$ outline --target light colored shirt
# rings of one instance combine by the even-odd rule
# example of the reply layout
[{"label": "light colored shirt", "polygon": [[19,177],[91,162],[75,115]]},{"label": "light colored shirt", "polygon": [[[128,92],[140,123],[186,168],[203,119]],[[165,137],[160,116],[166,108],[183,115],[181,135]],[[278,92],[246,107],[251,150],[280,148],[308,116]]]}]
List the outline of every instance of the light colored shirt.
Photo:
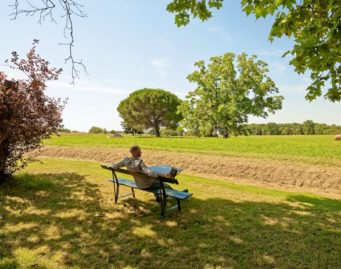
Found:
[{"label": "light colored shirt", "polygon": [[143,189],[148,188],[155,182],[157,181],[156,178],[158,174],[152,171],[144,162],[141,158],[126,157],[123,160],[116,164],[112,164],[112,168],[115,169],[122,167],[127,167],[127,169],[131,172],[139,172],[145,174],[146,176],[139,174],[137,174],[133,175],[136,184],[139,189]]}]

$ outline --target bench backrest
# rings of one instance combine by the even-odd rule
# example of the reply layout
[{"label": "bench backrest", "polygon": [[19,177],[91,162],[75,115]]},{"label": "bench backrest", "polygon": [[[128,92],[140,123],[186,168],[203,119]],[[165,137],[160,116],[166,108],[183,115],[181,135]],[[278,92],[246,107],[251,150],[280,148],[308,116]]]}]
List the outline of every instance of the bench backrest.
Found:
[{"label": "bench backrest", "polygon": [[[116,177],[115,171],[116,172],[134,176],[136,175],[148,178],[150,178],[149,176],[141,172],[132,172],[126,169],[118,168],[114,169],[112,166],[104,164],[100,164],[103,169],[111,170],[115,177]],[[165,182],[173,184],[179,184],[178,180],[175,178],[170,178],[159,176],[156,179],[162,182]]]}]

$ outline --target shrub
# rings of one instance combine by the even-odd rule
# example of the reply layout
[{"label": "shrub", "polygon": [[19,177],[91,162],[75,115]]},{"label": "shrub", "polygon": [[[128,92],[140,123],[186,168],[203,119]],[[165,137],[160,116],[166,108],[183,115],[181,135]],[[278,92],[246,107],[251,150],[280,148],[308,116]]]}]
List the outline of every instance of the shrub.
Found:
[{"label": "shrub", "polygon": [[90,128],[88,132],[92,134],[95,134],[104,133],[104,129],[103,129],[99,127],[94,126]]},{"label": "shrub", "polygon": [[0,181],[5,180],[12,173],[26,165],[30,158],[24,158],[25,153],[40,147],[42,139],[48,138],[51,134],[56,134],[62,126],[62,110],[64,105],[60,99],[53,99],[45,95],[46,81],[58,79],[61,69],[50,68],[49,63],[36,53],[36,44],[39,42],[35,40],[32,48],[27,55],[27,59],[20,59],[16,52],[12,52],[11,65],[12,68],[22,71],[27,75],[27,79],[12,80],[8,80],[4,72],[0,72]]}]

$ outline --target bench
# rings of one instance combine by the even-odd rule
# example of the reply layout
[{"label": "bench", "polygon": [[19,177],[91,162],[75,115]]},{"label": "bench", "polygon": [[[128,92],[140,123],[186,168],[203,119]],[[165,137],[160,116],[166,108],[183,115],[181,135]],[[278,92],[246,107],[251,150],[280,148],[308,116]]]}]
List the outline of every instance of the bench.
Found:
[{"label": "bench", "polygon": [[[169,189],[165,188],[164,183],[179,184],[177,179],[172,177],[168,178],[169,177],[158,176],[156,179],[160,181],[160,189],[156,190],[148,190],[140,189],[138,190],[150,192],[158,195],[160,199],[160,210],[161,218],[165,217],[166,212],[176,209],[181,212],[181,201],[186,199],[192,196],[192,193],[179,191],[174,189]],[[130,175],[134,177],[134,175],[139,174],[145,176],[145,174],[136,172],[132,172],[122,168],[113,169],[110,165],[102,164],[101,167],[112,172],[112,177],[109,181],[113,183],[114,189],[114,200],[117,205],[118,200],[125,197],[130,196],[135,197],[135,189],[138,189],[134,180],[127,179],[123,178],[118,178],[116,173],[120,173]],[[131,189],[131,192],[126,194],[120,195],[120,185],[128,187]],[[173,198],[177,203],[173,206],[167,208],[167,197]]]}]

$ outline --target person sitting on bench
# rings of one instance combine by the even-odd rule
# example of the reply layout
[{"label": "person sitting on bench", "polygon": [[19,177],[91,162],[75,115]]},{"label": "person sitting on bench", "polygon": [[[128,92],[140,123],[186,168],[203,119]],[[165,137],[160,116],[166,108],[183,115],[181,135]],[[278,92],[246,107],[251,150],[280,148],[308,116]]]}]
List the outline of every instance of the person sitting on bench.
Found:
[{"label": "person sitting on bench", "polygon": [[[147,190],[156,190],[160,189],[160,181],[156,179],[158,175],[159,176],[165,176],[156,173],[149,168],[144,162],[141,157],[142,157],[142,149],[137,145],[135,145],[130,148],[131,157],[126,157],[121,161],[115,164],[112,164],[112,168],[115,169],[122,167],[126,167],[131,172],[140,172],[148,176],[147,177],[138,174],[134,175],[134,178],[137,188]],[[167,184],[164,184],[164,188],[173,189],[172,187]],[[154,192],[157,201],[159,201],[158,195]]]}]

